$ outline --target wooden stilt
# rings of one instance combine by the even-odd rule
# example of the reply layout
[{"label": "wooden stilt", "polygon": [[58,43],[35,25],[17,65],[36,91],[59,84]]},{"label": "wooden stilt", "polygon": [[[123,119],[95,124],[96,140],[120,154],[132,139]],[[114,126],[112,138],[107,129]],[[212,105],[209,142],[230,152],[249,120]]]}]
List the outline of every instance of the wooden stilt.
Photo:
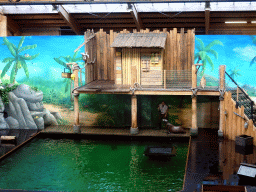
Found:
[{"label": "wooden stilt", "polygon": [[[197,98],[196,96],[192,96],[192,125],[191,134],[193,135],[197,135],[198,131],[197,122]],[[192,88],[197,88],[197,81],[196,66],[194,65],[192,65]]]},{"label": "wooden stilt", "polygon": [[137,116],[137,99],[136,95],[132,95],[131,100],[131,128],[130,133],[133,134],[138,134]]},{"label": "wooden stilt", "polygon": [[[76,133],[80,133],[79,120],[79,102],[78,97],[79,99],[79,94],[78,94],[74,96],[74,109],[75,117],[74,132]],[[73,72],[75,76],[74,82],[74,86],[75,88],[78,87],[78,75],[79,67],[76,63],[73,67]]]},{"label": "wooden stilt", "polygon": [[[219,136],[223,136],[223,132],[225,124],[225,114],[224,99],[221,99],[220,102],[220,110],[219,131],[218,130]],[[225,90],[225,71],[226,67],[225,65],[221,65],[219,69],[219,75],[220,81],[219,79],[220,84],[219,87],[220,85],[220,90],[223,91]]]}]

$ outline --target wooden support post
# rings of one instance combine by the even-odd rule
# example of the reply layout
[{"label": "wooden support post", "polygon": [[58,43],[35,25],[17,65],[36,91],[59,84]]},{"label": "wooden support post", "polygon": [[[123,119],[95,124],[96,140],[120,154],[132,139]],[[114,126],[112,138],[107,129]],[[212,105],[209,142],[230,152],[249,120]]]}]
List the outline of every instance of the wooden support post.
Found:
[{"label": "wooden support post", "polygon": [[[219,126],[218,135],[222,137],[223,137],[223,132],[225,124],[225,112],[224,101],[224,97],[223,100],[220,96],[220,115]],[[219,73],[220,91],[224,91],[225,89],[225,72],[226,66],[224,65],[220,65],[219,69]]]},{"label": "wooden support post", "polygon": [[239,101],[239,89],[237,85],[237,101]]},{"label": "wooden support post", "polygon": [[3,15],[0,15],[0,35],[1,37],[5,37],[8,36],[7,33],[7,17]]},{"label": "wooden support post", "polygon": [[[192,95],[192,127],[190,133],[191,131],[191,135],[196,135],[198,134],[197,119],[197,99],[196,95]],[[195,65],[192,65],[192,89],[196,89],[197,87],[197,77],[196,70],[197,70]]]},{"label": "wooden support post", "polygon": [[137,118],[137,99],[136,95],[132,95],[131,100],[131,126],[130,133],[133,134],[138,134],[138,133],[139,129],[138,131]]},{"label": "wooden support post", "polygon": [[166,70],[164,70],[164,89],[166,89]]},{"label": "wooden support post", "polygon": [[[79,97],[79,94],[75,94],[74,97],[74,109],[75,119],[75,123],[73,127],[74,129],[74,133],[79,133],[81,132],[79,122],[79,99],[78,101]],[[78,72],[80,68],[79,68],[78,64],[74,64],[73,67],[73,74],[75,75],[74,84],[74,88],[78,87],[78,81],[79,83],[78,79],[79,75],[78,77]]]}]

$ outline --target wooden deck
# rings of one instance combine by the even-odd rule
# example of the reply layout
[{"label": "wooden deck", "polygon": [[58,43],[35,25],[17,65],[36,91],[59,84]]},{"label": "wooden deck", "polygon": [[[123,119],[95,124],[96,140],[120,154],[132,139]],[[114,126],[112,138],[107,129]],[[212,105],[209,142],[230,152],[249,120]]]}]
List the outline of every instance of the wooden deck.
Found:
[{"label": "wooden deck", "polygon": [[[171,137],[169,138],[176,137],[190,137],[190,130],[185,128],[186,132],[185,134],[169,134],[168,135],[167,130],[161,129],[162,130],[150,129],[140,129],[138,134],[136,135],[134,135],[130,134],[130,128],[107,128],[89,127],[81,127],[81,134],[96,135],[107,135],[126,136],[134,136],[138,137],[142,136],[163,137]],[[50,133],[48,134],[55,133],[72,134],[74,133],[73,128],[73,126],[50,126],[41,131],[43,133]]]},{"label": "wooden deck", "polygon": [[[132,95],[131,86],[125,85],[118,85],[113,82],[115,81],[105,80],[96,80],[98,81],[93,81],[85,85],[78,88],[73,92],[77,93],[81,93],[98,94],[128,94]],[[191,88],[187,87],[180,87],[180,88],[168,86],[165,90],[163,86],[155,85],[150,86],[146,85],[148,86],[143,86],[139,87],[134,91],[134,95],[192,95],[192,91]],[[214,96],[220,96],[219,92],[218,87],[207,87],[203,89],[202,88],[198,88],[198,90],[197,95]]]}]

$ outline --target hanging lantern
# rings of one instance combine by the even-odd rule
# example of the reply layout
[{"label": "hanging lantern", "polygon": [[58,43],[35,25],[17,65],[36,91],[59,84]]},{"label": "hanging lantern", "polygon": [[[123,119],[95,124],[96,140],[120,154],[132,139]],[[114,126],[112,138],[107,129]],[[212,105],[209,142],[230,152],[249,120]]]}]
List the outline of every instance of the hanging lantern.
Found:
[{"label": "hanging lantern", "polygon": [[[69,68],[64,68],[64,73],[63,71],[61,76],[63,77],[61,78],[71,78],[71,74],[72,74]],[[66,72],[65,69],[69,70],[69,73]]]}]

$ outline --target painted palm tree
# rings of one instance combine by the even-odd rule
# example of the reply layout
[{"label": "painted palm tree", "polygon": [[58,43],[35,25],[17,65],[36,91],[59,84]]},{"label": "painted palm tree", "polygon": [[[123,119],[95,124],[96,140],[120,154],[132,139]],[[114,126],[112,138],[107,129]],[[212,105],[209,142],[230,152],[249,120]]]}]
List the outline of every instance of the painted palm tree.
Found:
[{"label": "painted palm tree", "polygon": [[29,78],[29,73],[26,61],[35,59],[35,58],[39,56],[39,53],[31,56],[26,53],[27,54],[22,55],[21,53],[28,50],[33,49],[34,49],[38,46],[36,44],[32,45],[28,45],[23,47],[22,46],[24,42],[25,38],[23,35],[20,40],[18,46],[16,46],[12,43],[5,37],[3,39],[3,45],[6,45],[8,49],[13,57],[8,57],[3,60],[3,63],[7,63],[4,68],[1,74],[1,78],[5,77],[4,76],[11,67],[13,63],[14,64],[11,71],[10,79],[10,83],[15,83],[16,76],[19,69],[23,68],[26,76]]},{"label": "painted palm tree", "polygon": [[[67,63],[72,63],[74,62],[80,65],[84,64],[82,63],[83,59],[81,55],[81,57],[77,57],[78,53],[78,51],[76,51],[73,56],[72,58],[70,55],[66,56],[61,56],[58,58],[54,58],[55,61],[59,64],[65,68],[67,68]],[[71,94],[71,83],[72,83],[71,79],[66,78],[64,79],[65,85],[65,94],[68,90],[70,85],[70,96]],[[79,62],[80,61],[82,62]],[[72,100],[72,97],[71,98]]]},{"label": "painted palm tree", "polygon": [[[250,36],[252,40],[252,42],[255,46],[256,44],[256,36]],[[251,60],[250,65],[251,67],[255,62],[256,64],[256,56]]]},{"label": "painted palm tree", "polygon": [[217,51],[213,50],[212,47],[216,45],[220,45],[223,46],[223,43],[221,41],[217,40],[215,40],[210,43],[206,46],[204,44],[202,40],[196,37],[196,47],[198,51],[195,55],[195,60],[197,60],[197,63],[202,62],[203,66],[202,74],[204,73],[207,63],[209,63],[213,71],[214,67],[214,65],[211,58],[208,54],[214,55],[213,56],[217,59],[218,59],[218,55]]},{"label": "painted palm tree", "polygon": [[237,77],[242,76],[239,72],[242,70],[236,68],[239,66],[237,66],[233,69],[229,70],[230,74],[231,77],[235,80]]}]

